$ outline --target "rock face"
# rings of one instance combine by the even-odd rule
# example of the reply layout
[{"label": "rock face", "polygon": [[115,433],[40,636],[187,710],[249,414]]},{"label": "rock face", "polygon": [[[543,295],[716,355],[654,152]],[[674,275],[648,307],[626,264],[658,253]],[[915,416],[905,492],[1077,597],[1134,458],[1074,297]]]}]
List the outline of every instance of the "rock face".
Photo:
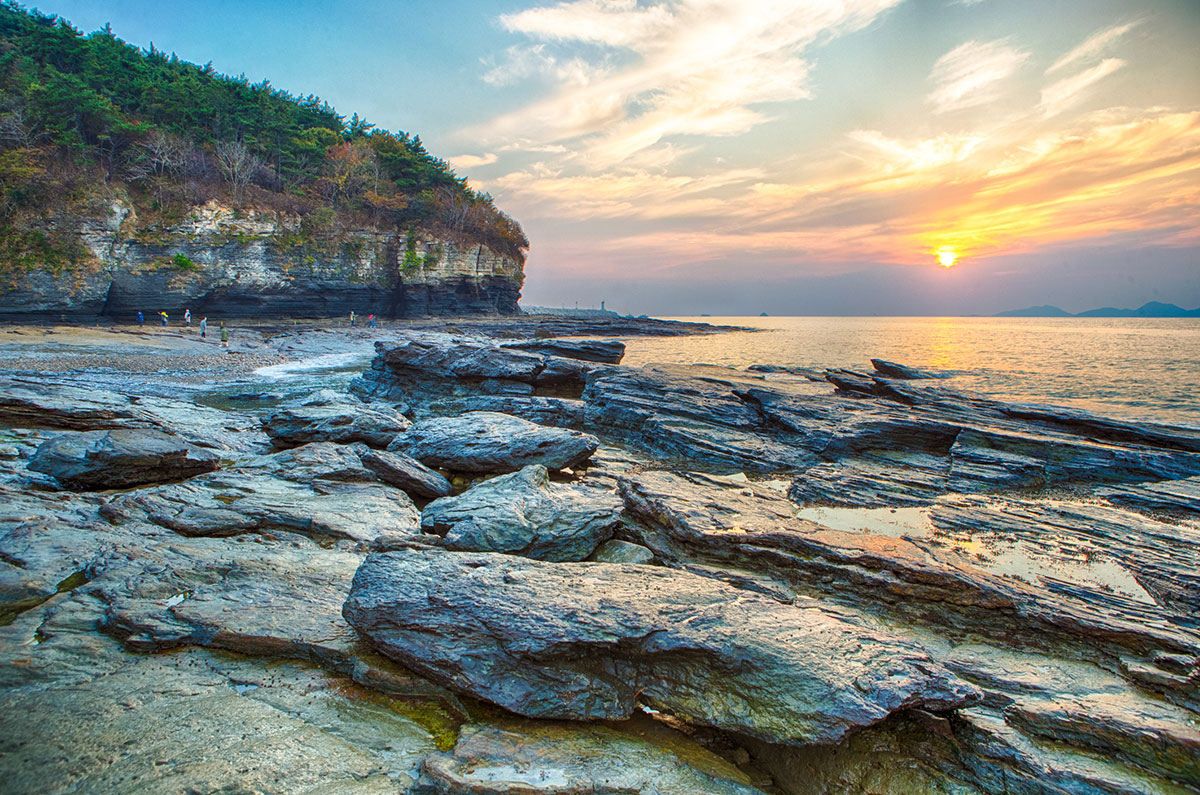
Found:
[{"label": "rock face", "polygon": [[895,711],[911,708],[946,710],[974,703],[980,694],[905,640],[848,623],[820,609],[790,606],[695,575],[650,567],[595,563],[552,564],[501,555],[408,551],[370,555],[357,572],[343,612],[349,622],[384,654],[434,679],[530,717],[585,719],[629,717],[639,700],[698,722],[782,744],[834,743],[850,731],[879,722]]},{"label": "rock face", "polygon": [[[6,290],[0,320],[17,321],[68,315],[73,318],[103,316],[129,320],[140,310],[148,314],[163,310],[176,317],[189,307],[195,315],[291,318],[373,313],[385,317],[430,315],[517,314],[524,262],[483,246],[418,234],[412,244],[418,267],[404,266],[408,245],[405,233],[367,228],[347,230],[341,240],[315,240],[303,251],[293,245],[301,225],[298,217],[232,209],[211,203],[193,208],[185,220],[157,232],[153,243],[135,238],[125,221],[131,209],[116,203],[107,218],[79,219],[79,237],[94,259],[83,271],[56,276],[41,271],[28,274]],[[181,270],[173,260],[182,254],[192,265]]]},{"label": "rock face", "polygon": [[216,469],[220,463],[219,455],[211,451],[199,449],[177,437],[153,430],[120,429],[108,431],[96,431],[62,435],[41,445],[29,463],[29,469],[52,476],[67,488],[83,491],[119,488],[184,479]]},{"label": "rock face", "polygon": [[587,487],[551,484],[546,466],[530,465],[517,472],[481,482],[459,496],[437,499],[423,509],[421,523],[424,532],[443,536],[446,548],[463,551],[498,552],[551,561],[579,561],[589,556],[600,543],[610,538],[619,520],[621,501],[616,495]]},{"label": "rock face", "polygon": [[411,423],[406,417],[385,406],[368,406],[346,395],[327,390],[323,391],[274,412],[262,418],[262,428],[277,446],[292,446],[313,442],[364,443],[371,447],[384,448],[401,432],[409,428]]},{"label": "rock face", "polygon": [[394,439],[388,450],[403,452],[427,465],[458,472],[479,473],[507,473],[535,463],[556,470],[578,465],[587,460],[598,447],[599,441],[591,435],[565,429],[545,427],[510,415],[490,412],[470,412],[456,417],[434,418],[420,421]]}]

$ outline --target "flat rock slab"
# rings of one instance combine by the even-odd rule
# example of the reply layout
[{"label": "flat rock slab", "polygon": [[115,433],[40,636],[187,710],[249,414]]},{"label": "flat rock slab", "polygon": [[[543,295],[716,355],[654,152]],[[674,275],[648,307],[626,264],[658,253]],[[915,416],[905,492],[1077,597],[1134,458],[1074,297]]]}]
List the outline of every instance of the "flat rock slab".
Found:
[{"label": "flat rock slab", "polygon": [[1096,494],[1110,502],[1126,506],[1142,511],[1173,514],[1194,520],[1200,520],[1200,476],[1181,479],[1150,483],[1105,488],[1097,490]]},{"label": "flat rock slab", "polygon": [[549,355],[607,364],[619,364],[626,350],[625,343],[618,340],[588,340],[557,338],[548,338],[529,341],[502,343],[503,347],[516,349]]},{"label": "flat rock slab", "polygon": [[492,412],[470,412],[457,417],[444,417],[422,420],[395,438],[387,450],[403,452],[429,466],[460,472],[495,473],[514,472],[528,465],[537,464],[556,470],[578,465],[587,460],[600,444],[596,437],[578,431],[542,426],[514,416]]},{"label": "flat rock slab", "polygon": [[411,422],[395,410],[385,406],[365,404],[348,395],[323,390],[313,396],[269,414],[262,419],[262,428],[277,446],[294,446],[312,442],[363,443],[376,448],[385,448],[397,434],[409,428]]},{"label": "flat rock slab", "polygon": [[1107,756],[1128,760],[1151,772],[1195,788],[1200,788],[1200,732],[1195,727],[1195,716],[1176,707],[1155,702],[1138,702],[1112,694],[1094,694],[1076,699],[1063,699],[1053,702],[1019,702],[1006,709],[1006,719],[1031,734],[1042,739],[1085,747]]},{"label": "flat rock slab", "polygon": [[25,379],[0,379],[0,424],[20,428],[49,428],[86,431],[126,428],[146,428],[166,431],[180,436],[199,447],[246,452],[252,452],[266,446],[268,439],[259,429],[256,420],[244,414],[223,411],[187,401],[137,395],[128,395],[100,388],[89,388]]},{"label": "flat rock slab", "polygon": [[499,552],[552,561],[578,561],[588,557],[600,543],[610,538],[619,520],[622,504],[617,494],[583,486],[550,483],[548,469],[540,465],[530,465],[520,471],[481,482],[462,494],[433,501],[422,512],[423,532],[444,536],[446,548],[463,551]]},{"label": "flat rock slab", "polygon": [[761,791],[750,786],[738,769],[695,746],[689,750],[722,776],[704,772],[685,763],[679,756],[642,738],[607,727],[525,721],[499,726],[472,725],[464,727],[453,752],[432,755],[424,760],[413,795],[516,795],[628,795],[632,793],[654,793],[658,795],[761,795]]},{"label": "flat rock slab", "polygon": [[505,555],[408,550],[370,555],[357,572],[343,612],[349,622],[380,651],[420,673],[528,717],[576,719],[628,718],[641,701],[697,722],[783,744],[833,743],[855,729],[875,724],[897,710],[916,708],[943,711],[974,703],[982,694],[929,658],[921,648],[898,637],[855,626],[819,609],[791,606],[696,575],[652,567],[596,563],[546,563]]},{"label": "flat rock slab", "polygon": [[181,484],[158,487],[116,497],[101,508],[101,514],[113,522],[148,521],[187,536],[233,536],[248,533],[290,532],[325,540],[343,539],[377,546],[388,540],[418,534],[420,515],[405,492],[381,483],[356,483],[331,481],[302,484],[261,472],[243,470],[226,472]]},{"label": "flat rock slab", "polygon": [[217,469],[220,464],[220,457],[212,451],[200,449],[178,437],[154,430],[132,429],[117,429],[108,431],[92,431],[75,434],[66,434],[43,443],[28,464],[28,469],[55,477],[64,487],[79,491],[111,489],[181,480]]}]

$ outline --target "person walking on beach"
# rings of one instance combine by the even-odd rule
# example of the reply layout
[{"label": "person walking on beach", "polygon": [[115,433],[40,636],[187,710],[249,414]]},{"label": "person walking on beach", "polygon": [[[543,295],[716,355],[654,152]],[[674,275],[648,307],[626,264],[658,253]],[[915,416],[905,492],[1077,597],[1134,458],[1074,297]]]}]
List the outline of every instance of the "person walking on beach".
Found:
[{"label": "person walking on beach", "polygon": [[221,343],[222,347],[228,348],[229,342],[229,334],[228,330],[221,321],[220,330],[220,335]]},{"label": "person walking on beach", "polygon": [[185,326],[190,328],[191,320],[191,316],[190,309],[186,309],[184,317]]},{"label": "person walking on beach", "polygon": [[350,326],[353,327],[355,326],[356,320],[355,312],[351,310],[350,315]]},{"label": "person walking on beach", "polygon": [[377,327],[375,315],[373,313],[368,315],[369,327],[373,329]]},{"label": "person walking on beach", "polygon": [[144,323],[144,315],[142,311],[138,311],[136,316],[139,327],[143,327]]},{"label": "person walking on beach", "polygon": [[206,337],[207,327],[207,321],[206,316],[201,319],[199,326],[202,340]]},{"label": "person walking on beach", "polygon": [[168,323],[168,314],[164,311],[160,311],[161,323],[162,327],[166,327]]}]

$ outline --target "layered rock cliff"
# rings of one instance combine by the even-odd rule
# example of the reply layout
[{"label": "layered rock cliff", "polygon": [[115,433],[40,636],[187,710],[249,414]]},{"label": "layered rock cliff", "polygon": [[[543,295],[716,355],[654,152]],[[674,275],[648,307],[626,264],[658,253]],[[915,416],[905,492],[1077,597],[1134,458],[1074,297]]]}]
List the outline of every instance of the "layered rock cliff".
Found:
[{"label": "layered rock cliff", "polygon": [[138,224],[135,211],[125,202],[115,201],[97,216],[67,220],[86,252],[81,263],[62,272],[32,271],[11,281],[0,290],[0,320],[74,320],[97,317],[132,318],[140,309],[148,318],[162,310],[175,317],[190,309],[194,315],[260,317],[316,317],[374,313],[382,317],[517,313],[523,274],[523,261],[480,244],[418,230],[400,231],[367,227],[316,228],[296,215],[231,208],[215,201],[193,208],[178,223],[147,229]]}]

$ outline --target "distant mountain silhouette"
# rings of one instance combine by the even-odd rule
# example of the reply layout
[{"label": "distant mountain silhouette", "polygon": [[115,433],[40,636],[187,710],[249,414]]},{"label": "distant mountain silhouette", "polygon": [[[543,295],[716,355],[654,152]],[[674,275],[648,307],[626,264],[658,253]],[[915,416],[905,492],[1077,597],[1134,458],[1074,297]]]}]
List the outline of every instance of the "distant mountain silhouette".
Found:
[{"label": "distant mountain silhouette", "polygon": [[1068,317],[1073,315],[1059,307],[1051,305],[1042,305],[1021,309],[1009,310],[997,313],[996,317]]},{"label": "distant mountain silhouette", "polygon": [[995,317],[1090,317],[1113,318],[1175,318],[1200,317],[1200,308],[1188,310],[1173,304],[1152,301],[1136,309],[1124,309],[1105,307],[1072,314],[1056,306],[1046,305],[1006,311],[997,313]]}]

